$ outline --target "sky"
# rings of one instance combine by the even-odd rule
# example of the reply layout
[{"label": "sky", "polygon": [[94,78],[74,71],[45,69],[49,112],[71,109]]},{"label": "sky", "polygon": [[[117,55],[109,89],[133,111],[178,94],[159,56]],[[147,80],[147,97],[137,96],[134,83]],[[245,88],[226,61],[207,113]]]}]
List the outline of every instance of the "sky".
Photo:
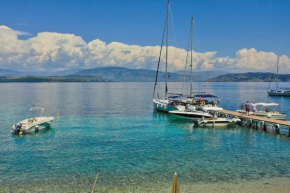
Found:
[{"label": "sky", "polygon": [[[0,68],[24,71],[51,71],[64,70],[72,68],[91,68],[105,66],[121,66],[131,68],[156,69],[166,12],[166,0],[88,0],[84,1],[78,0],[47,1],[35,0],[0,0]],[[190,17],[194,17],[194,70],[219,70],[235,72],[258,71],[272,71],[279,55],[281,71],[290,73],[290,37],[290,0],[170,0],[170,6],[171,14],[169,32],[169,67],[170,71],[182,70],[185,64],[190,24]]]}]

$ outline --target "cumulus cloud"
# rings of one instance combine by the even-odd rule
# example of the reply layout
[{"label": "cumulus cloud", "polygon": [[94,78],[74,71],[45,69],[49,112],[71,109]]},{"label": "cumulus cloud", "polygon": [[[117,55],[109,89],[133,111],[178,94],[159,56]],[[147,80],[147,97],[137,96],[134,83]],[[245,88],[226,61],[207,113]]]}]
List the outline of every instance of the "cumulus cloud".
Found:
[{"label": "cumulus cloud", "polygon": [[[34,37],[24,40],[19,39],[19,35],[27,35],[27,33],[14,30],[6,26],[0,26],[0,68],[27,70],[56,70],[74,68],[89,68],[105,66],[121,66],[129,68],[146,69],[156,69],[158,59],[160,50],[160,46],[149,46],[129,45],[118,42],[112,42],[108,44],[98,39],[92,41],[87,43],[79,36],[72,34],[66,34],[51,32],[45,32],[39,33]],[[263,52],[253,48],[237,50],[235,58],[223,57],[216,57],[216,51],[202,53],[194,52],[193,57],[193,68],[196,70],[218,70],[242,72],[243,71],[272,71],[277,60],[277,55],[272,52]],[[169,46],[169,71],[183,70],[186,60],[187,51],[183,49]],[[290,72],[290,59],[284,55],[280,57],[280,63],[281,71],[286,72]],[[162,62],[165,63],[165,49],[163,49]]]}]

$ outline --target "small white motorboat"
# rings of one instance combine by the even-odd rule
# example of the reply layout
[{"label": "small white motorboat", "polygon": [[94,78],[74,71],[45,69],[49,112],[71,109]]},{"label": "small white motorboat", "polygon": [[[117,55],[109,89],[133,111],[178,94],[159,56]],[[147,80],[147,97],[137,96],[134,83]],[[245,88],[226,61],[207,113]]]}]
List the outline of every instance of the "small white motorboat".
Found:
[{"label": "small white motorboat", "polygon": [[196,120],[194,119],[198,119],[204,117],[208,118],[212,117],[212,114],[211,114],[203,109],[203,108],[199,106],[187,105],[185,110],[179,110],[169,111],[169,113],[174,115],[186,118]]},{"label": "small white motorboat", "polygon": [[[52,122],[54,119],[54,117],[42,117],[42,115],[44,111],[44,109],[39,107],[34,107],[30,109],[25,119],[17,123],[12,126],[11,131],[12,133],[17,134],[28,133],[38,131],[45,128],[49,127]],[[40,116],[38,117],[28,118],[30,114],[31,111],[40,111]]]},{"label": "small white motorboat", "polygon": [[[252,115],[263,117],[265,117],[273,119],[285,120],[286,119],[286,115],[285,113],[281,113],[276,110],[279,105],[280,104],[274,103],[251,103],[250,106],[251,107],[250,110],[249,114]],[[237,110],[237,112],[244,113],[246,113],[245,109],[245,105],[246,104],[242,103],[239,110]],[[257,108],[253,109],[254,105]]]},{"label": "small white motorboat", "polygon": [[210,126],[226,126],[230,124],[234,124],[241,121],[239,118],[235,117],[234,118],[230,117],[218,117],[206,118],[202,117],[204,118],[199,119],[196,121],[194,122],[199,125]]}]

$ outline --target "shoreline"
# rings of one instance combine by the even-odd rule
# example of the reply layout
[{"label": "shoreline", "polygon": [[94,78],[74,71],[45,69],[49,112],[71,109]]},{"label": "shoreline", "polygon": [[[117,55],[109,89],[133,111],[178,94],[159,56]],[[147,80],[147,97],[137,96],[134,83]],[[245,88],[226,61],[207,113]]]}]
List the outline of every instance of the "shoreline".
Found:
[{"label": "shoreline", "polygon": [[[274,193],[290,193],[290,176],[288,177],[275,177],[269,178],[265,177],[257,180],[243,180],[235,182],[217,182],[211,183],[199,182],[197,183],[183,182],[179,179],[180,192],[193,193],[222,193],[226,192],[235,193]],[[54,182],[44,180],[43,182],[39,183],[21,183],[16,185],[12,184],[8,186],[2,185],[0,192],[30,192],[90,192],[91,188],[92,188],[94,179],[90,179],[76,180],[72,179],[71,183],[64,183],[60,181],[55,180]],[[142,193],[155,192],[162,193],[166,193],[170,192],[171,188],[171,179],[168,183],[148,182],[136,183],[132,182],[124,183],[121,185],[115,186],[109,185],[105,185],[106,182],[102,182],[100,178],[94,191],[100,193],[110,192],[114,192],[123,193],[127,192]]]}]

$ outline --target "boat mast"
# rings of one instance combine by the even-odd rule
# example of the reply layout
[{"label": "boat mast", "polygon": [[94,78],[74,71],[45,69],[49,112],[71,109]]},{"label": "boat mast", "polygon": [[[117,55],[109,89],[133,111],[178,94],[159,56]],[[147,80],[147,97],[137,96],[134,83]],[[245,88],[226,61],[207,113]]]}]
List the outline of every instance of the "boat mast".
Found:
[{"label": "boat mast", "polygon": [[276,93],[278,89],[278,69],[279,61],[279,57],[278,55],[277,63],[277,67],[276,80]]},{"label": "boat mast", "polygon": [[169,18],[168,20],[169,14],[169,0],[168,0],[167,5],[167,9],[166,24],[167,24],[166,27],[166,60],[165,75],[165,99],[167,99],[167,95],[168,89],[167,85],[168,79],[168,73],[167,69],[168,63],[168,32],[169,26],[168,22]]},{"label": "boat mast", "polygon": [[190,73],[191,80],[190,93],[190,97],[192,96],[193,90],[193,80],[192,67],[193,69],[192,61],[193,57],[192,59],[193,53],[193,20],[194,20],[192,16],[191,18],[191,31],[190,29],[191,33],[191,65],[190,63],[191,71],[191,75]]}]

